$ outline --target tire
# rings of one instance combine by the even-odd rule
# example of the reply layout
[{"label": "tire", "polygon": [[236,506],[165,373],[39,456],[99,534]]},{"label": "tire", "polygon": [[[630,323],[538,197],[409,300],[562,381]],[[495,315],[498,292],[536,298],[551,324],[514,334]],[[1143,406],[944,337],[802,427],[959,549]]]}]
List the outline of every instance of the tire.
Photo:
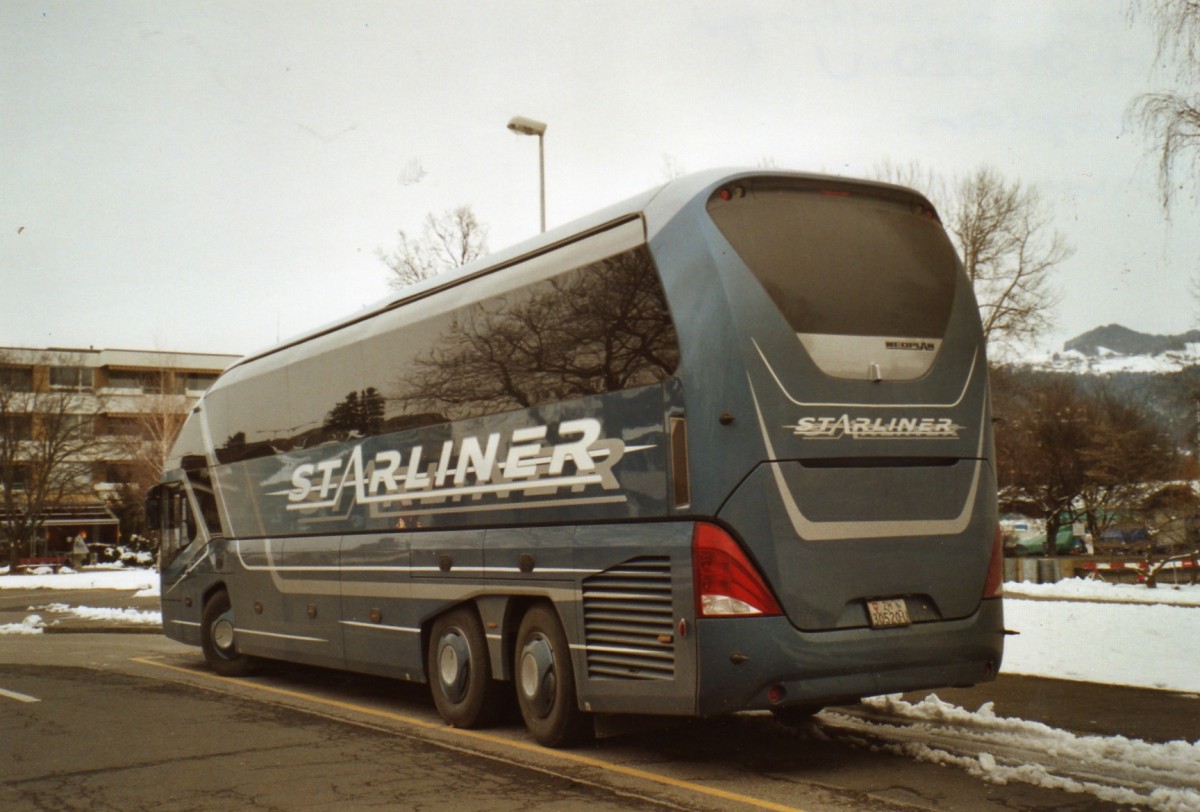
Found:
[{"label": "tire", "polygon": [[236,643],[236,627],[228,593],[222,590],[215,593],[206,604],[203,612],[200,633],[202,650],[209,665],[217,674],[230,677],[243,676],[252,672],[255,666],[253,658],[239,652]]},{"label": "tire", "polygon": [[589,737],[591,731],[590,720],[578,707],[571,655],[566,636],[555,612],[546,605],[534,605],[523,618],[517,635],[515,671],[517,700],[525,725],[538,743],[548,747],[560,747],[578,743]]},{"label": "tire", "polygon": [[462,606],[439,617],[433,624],[427,656],[427,673],[434,702],[442,718],[454,728],[481,728],[494,720],[497,707],[497,687],[491,676],[490,659],[484,630],[478,614],[470,607]]},{"label": "tire", "polygon": [[771,711],[777,721],[786,726],[798,729],[805,729],[810,725],[814,716],[823,709],[823,705],[798,705],[789,707],[775,708]]}]

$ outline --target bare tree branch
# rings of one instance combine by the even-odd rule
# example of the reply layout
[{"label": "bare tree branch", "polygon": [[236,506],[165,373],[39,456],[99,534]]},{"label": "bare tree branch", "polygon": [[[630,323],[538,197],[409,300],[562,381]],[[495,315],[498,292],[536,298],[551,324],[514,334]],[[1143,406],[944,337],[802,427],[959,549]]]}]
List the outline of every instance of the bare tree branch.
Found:
[{"label": "bare tree branch", "polygon": [[1156,62],[1173,76],[1176,88],[1139,95],[1129,105],[1126,116],[1138,125],[1151,144],[1150,150],[1157,158],[1160,198],[1163,209],[1169,211],[1176,194],[1190,187],[1193,201],[1200,188],[1200,0],[1134,0],[1130,9],[1131,20],[1144,14],[1149,17],[1157,35]]},{"label": "bare tree branch", "polygon": [[420,237],[412,237],[403,230],[398,231],[398,246],[391,254],[377,248],[377,257],[390,268],[389,286],[398,290],[449,270],[463,266],[487,253],[487,227],[479,222],[469,204],[444,211],[439,217],[430,212],[426,216]]},{"label": "bare tree branch", "polygon": [[997,171],[984,167],[950,185],[917,162],[902,166],[886,161],[875,168],[878,177],[924,191],[941,211],[947,230],[956,243],[979,304],[985,338],[992,350],[1000,351],[1041,334],[1049,327],[1051,316],[1060,299],[1052,280],[1054,269],[1075,253],[1061,233],[1052,230],[1050,214],[1036,188],[1023,186],[1020,181],[1006,181]]}]

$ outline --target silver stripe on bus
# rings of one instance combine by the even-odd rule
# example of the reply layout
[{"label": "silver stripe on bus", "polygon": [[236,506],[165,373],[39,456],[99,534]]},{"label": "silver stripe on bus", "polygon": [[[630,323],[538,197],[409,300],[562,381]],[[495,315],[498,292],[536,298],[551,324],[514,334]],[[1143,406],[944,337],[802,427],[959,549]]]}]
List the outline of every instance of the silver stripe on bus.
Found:
[{"label": "silver stripe on bus", "polygon": [[236,630],[236,634],[276,638],[301,642],[324,643],[329,643],[326,639],[286,634],[261,631],[238,627]]},{"label": "silver stripe on bus", "polygon": [[176,581],[168,586],[165,594],[169,595],[175,588],[181,584],[188,575],[202,563],[206,561],[208,557],[207,554],[196,554],[196,556]]},{"label": "silver stripe on bus", "polygon": [[175,625],[192,627],[199,628],[202,623],[175,619],[170,622]]},{"label": "silver stripe on bus", "polygon": [[[498,502],[490,504],[416,510],[402,509],[391,511],[380,511],[376,516],[400,516],[407,517],[414,516],[510,510],[521,510],[570,506],[618,503],[624,503],[628,498],[624,495],[617,496],[602,496],[582,498],[565,497],[561,499],[518,502]],[[393,502],[400,501],[397,497]]]},{"label": "silver stripe on bus", "polygon": [[797,536],[803,540],[816,541],[947,535],[958,535],[965,531],[972,518],[984,463],[982,456],[986,427],[983,422],[986,417],[986,399],[981,416],[979,445],[971,485],[962,510],[954,519],[883,520],[861,521],[835,521],[821,522],[810,519],[803,514],[784,478],[783,472],[778,463],[752,382],[747,375],[751,393],[763,438],[770,460],[769,464],[782,500]]},{"label": "silver stripe on bus", "polygon": [[[278,565],[271,563],[264,565],[250,565],[244,560],[241,548],[242,540],[235,540],[235,550],[242,568],[247,571],[278,572],[358,572],[431,573],[442,572],[439,566],[349,566],[327,565]],[[522,573],[520,567],[502,566],[454,566],[453,572],[485,575],[491,573]],[[600,571],[595,568],[565,568],[535,567],[533,574],[593,575]],[[271,539],[263,539],[265,551],[269,548]]]},{"label": "silver stripe on bus", "polygon": [[789,393],[755,339],[750,338],[764,365],[784,396],[793,404],[801,407],[824,408],[898,409],[909,408],[930,408],[943,409],[954,408],[960,405],[968,392],[975,371],[978,365],[979,351],[973,356],[972,363],[961,392],[955,401],[947,403],[869,403],[806,402],[798,400]]},{"label": "silver stripe on bus", "polygon": [[393,626],[375,623],[341,620],[338,624],[349,626],[399,632],[417,634],[421,632],[421,628]]}]

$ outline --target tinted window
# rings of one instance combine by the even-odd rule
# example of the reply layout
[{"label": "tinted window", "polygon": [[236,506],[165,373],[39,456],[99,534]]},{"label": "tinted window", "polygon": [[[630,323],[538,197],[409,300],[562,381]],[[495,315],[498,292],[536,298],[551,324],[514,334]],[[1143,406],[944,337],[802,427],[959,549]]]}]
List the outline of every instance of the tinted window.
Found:
[{"label": "tinted window", "polygon": [[[427,318],[368,335],[369,324],[358,324],[268,357],[281,364],[275,371],[254,375],[208,393],[206,406],[220,461],[229,462],[517,409],[661,382],[673,373],[680,359],[677,339],[660,282],[644,247],[584,265],[556,276]],[[447,291],[461,298],[469,288]]]},{"label": "tinted window", "polygon": [[659,280],[644,247],[588,265],[557,277],[458,310],[442,322],[411,361],[396,400],[402,413],[413,417],[424,415],[461,419],[656,383],[670,377],[678,364],[679,351],[675,332]]},{"label": "tinted window", "polygon": [[952,246],[939,223],[914,195],[911,201],[874,196],[871,189],[838,188],[826,192],[777,186],[749,187],[723,201],[719,193],[709,200],[708,211],[716,225],[769,295],[796,333],[865,336],[940,338],[945,331],[953,301],[958,262]]}]

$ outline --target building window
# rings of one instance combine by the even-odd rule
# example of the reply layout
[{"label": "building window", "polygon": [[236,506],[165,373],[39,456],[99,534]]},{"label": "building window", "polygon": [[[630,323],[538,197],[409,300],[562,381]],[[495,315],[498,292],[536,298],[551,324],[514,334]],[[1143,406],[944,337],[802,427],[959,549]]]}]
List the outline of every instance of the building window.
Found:
[{"label": "building window", "polygon": [[33,371],[31,367],[0,366],[0,390],[15,392],[33,392]]},{"label": "building window", "polygon": [[56,366],[49,369],[50,385],[53,389],[89,390],[93,389],[93,371],[90,367],[70,366]]},{"label": "building window", "polygon": [[7,438],[20,441],[32,439],[32,416],[28,414],[7,414],[0,417],[0,432]]},{"label": "building window", "polygon": [[29,471],[27,465],[21,464],[16,464],[0,470],[0,487],[6,486],[11,487],[13,491],[24,491],[28,486]]},{"label": "building window", "polygon": [[91,438],[94,434],[94,416],[89,414],[72,414],[64,416],[66,431],[66,436],[79,440]]},{"label": "building window", "polygon": [[145,394],[183,394],[184,376],[167,370],[144,370],[110,369],[108,375],[108,387],[118,389],[129,389],[138,390]]},{"label": "building window", "polygon": [[218,376],[217,374],[204,374],[194,373],[186,375],[186,390],[190,392],[204,392],[208,390],[216,380]]},{"label": "building window", "polygon": [[93,473],[94,480],[98,483],[121,484],[128,484],[133,482],[135,478],[135,470],[133,465],[114,463],[100,463],[95,466]]},{"label": "building window", "polygon": [[102,416],[100,420],[99,432],[105,436],[128,437],[137,437],[144,435],[144,426],[142,421],[135,417],[121,416]]}]

